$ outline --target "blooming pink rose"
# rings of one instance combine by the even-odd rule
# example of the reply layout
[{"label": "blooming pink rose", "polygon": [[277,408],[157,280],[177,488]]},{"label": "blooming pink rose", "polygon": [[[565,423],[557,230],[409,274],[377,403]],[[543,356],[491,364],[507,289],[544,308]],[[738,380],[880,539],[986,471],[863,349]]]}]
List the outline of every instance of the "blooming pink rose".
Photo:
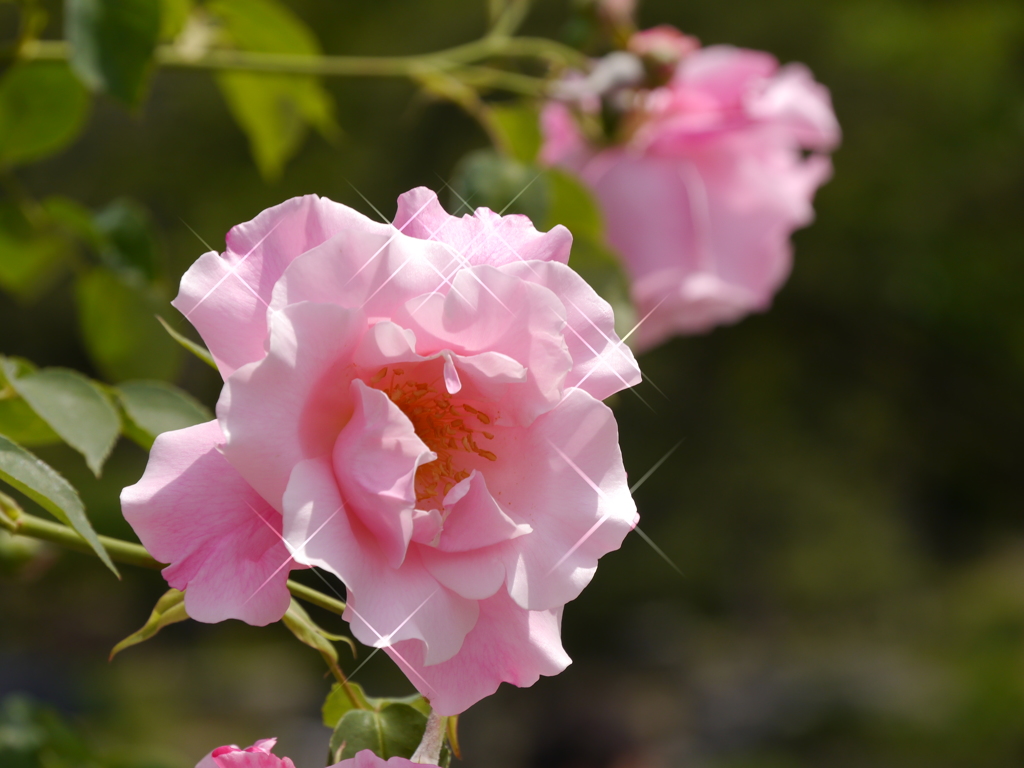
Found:
[{"label": "blooming pink rose", "polygon": [[[541,118],[545,137],[541,161],[575,170],[594,192],[605,215],[608,240],[620,253],[632,282],[632,296],[643,322],[637,333],[637,347],[648,348],[677,333],[698,333],[764,309],[788,275],[791,265],[790,233],[813,220],[811,201],[815,190],[832,175],[827,152],[838,144],[840,133],[827,92],[801,64],[780,67],[770,54],[724,46],[712,46],[684,55],[666,86],[640,92],[623,120],[630,132],[623,145],[599,150],[586,142],[566,104],[549,102]],[[639,33],[638,51],[667,49],[673,41],[664,28]],[[679,52],[696,42],[678,35],[674,43]]]},{"label": "blooming pink rose", "polygon": [[197,764],[196,768],[295,768],[294,763],[288,758],[279,758],[270,752],[276,743],[275,737],[258,741],[248,748],[242,749],[235,745],[223,746],[213,750]]},{"label": "blooming pink rose", "polygon": [[258,625],[279,619],[287,607],[287,572],[298,565],[323,567],[340,577],[348,590],[345,617],[361,642],[386,649],[441,715],[457,714],[507,681],[524,687],[570,663],[560,644],[561,608],[588,584],[600,556],[617,547],[637,520],[620,455],[614,418],[601,399],[640,381],[634,358],[614,333],[612,310],[566,263],[572,238],[562,226],[541,234],[522,216],[501,217],[486,209],[458,219],[445,213],[432,192],[421,188],[402,195],[394,225],[375,223],[344,206],[313,196],[291,200],[230,231],[226,254],[206,253],[185,275],[175,304],[199,330],[226,378],[214,422],[159,436],[142,480],[122,493],[123,512],[153,556],[172,564],[165,572],[171,585],[185,590],[189,615],[206,622],[235,617]]}]

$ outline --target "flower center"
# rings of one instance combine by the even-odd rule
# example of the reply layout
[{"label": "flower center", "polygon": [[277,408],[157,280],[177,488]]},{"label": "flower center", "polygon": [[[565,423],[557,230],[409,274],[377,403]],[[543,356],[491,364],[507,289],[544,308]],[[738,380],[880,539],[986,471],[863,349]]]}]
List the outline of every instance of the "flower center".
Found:
[{"label": "flower center", "polygon": [[490,424],[492,420],[487,414],[463,401],[454,400],[444,387],[440,377],[428,384],[405,378],[405,369],[384,367],[369,380],[369,385],[386,393],[390,399],[410,420],[417,435],[439,458],[419,467],[416,473],[416,491],[418,503],[434,499],[438,502],[460,481],[469,477],[470,472],[463,467],[458,453],[473,454],[489,461],[496,461],[496,454],[477,445],[477,439],[493,440],[494,435],[482,428]]}]

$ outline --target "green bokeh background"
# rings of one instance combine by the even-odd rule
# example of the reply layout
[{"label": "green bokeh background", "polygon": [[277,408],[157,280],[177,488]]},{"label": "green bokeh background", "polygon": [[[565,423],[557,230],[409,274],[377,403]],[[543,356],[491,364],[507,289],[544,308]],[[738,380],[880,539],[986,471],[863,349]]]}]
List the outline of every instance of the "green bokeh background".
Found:
[{"label": "green bokeh background", "polygon": [[[677,339],[639,360],[651,384],[620,396],[616,408],[627,470],[637,479],[681,439],[679,450],[636,493],[643,529],[681,570],[678,574],[635,534],[604,560],[591,587],[565,610],[564,638],[575,665],[525,691],[506,687],[462,717],[465,766],[685,766],[723,768],[1018,766],[1024,759],[1024,223],[1024,5],[994,0],[647,0],[640,9],[641,26],[670,22],[703,40],[772,51],[783,61],[803,61],[831,90],[845,140],[834,158],[835,178],[817,195],[817,223],[795,235],[795,271],[769,312],[703,336]],[[210,747],[275,735],[300,768],[321,765],[328,735],[316,718],[327,684],[320,659],[277,627],[180,624],[107,664],[111,645],[141,625],[163,587],[158,575],[125,569],[121,583],[87,557],[54,552],[47,569],[0,581],[0,695],[22,690],[58,709],[105,755],[157,768],[190,768]],[[80,140],[59,155],[16,172],[35,195],[65,194],[96,210],[118,197],[134,198],[151,210],[171,285],[205,248],[192,231],[217,248],[229,227],[292,195],[316,192],[375,216],[359,193],[390,217],[398,194],[418,184],[440,189],[462,155],[487,143],[480,129],[454,106],[426,99],[403,80],[331,79],[342,135],[334,145],[312,135],[276,184],[264,183],[209,74],[161,70],[143,107],[135,113],[101,97]],[[476,38],[486,26],[485,4],[476,0],[289,1],[331,54],[422,53]],[[0,294],[0,352],[94,374],[78,334],[70,278],[30,304]],[[81,489],[100,532],[129,536],[118,509],[117,491],[140,476],[146,454],[123,440],[99,482],[74,453],[59,447],[38,450]],[[371,694],[401,693],[408,685],[381,654],[358,675]],[[541,1],[524,31],[557,38],[565,32],[568,4]],[[213,372],[188,359],[175,380],[211,406],[219,385]],[[187,323],[168,306],[163,313],[183,330]],[[339,630],[342,622],[317,614],[326,627]],[[0,24],[14,17],[0,5]]]}]

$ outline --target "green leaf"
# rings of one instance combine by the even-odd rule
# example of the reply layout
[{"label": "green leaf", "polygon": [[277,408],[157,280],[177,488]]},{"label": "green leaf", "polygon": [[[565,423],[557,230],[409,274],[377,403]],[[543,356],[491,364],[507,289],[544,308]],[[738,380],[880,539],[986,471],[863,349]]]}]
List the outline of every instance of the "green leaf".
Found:
[{"label": "green leaf", "polygon": [[171,624],[187,620],[189,617],[186,611],[184,601],[185,593],[172,588],[158,600],[149,618],[143,627],[115,645],[109,656],[111,660],[120,652],[127,648],[143,642],[153,637],[163,628]]},{"label": "green leaf", "polygon": [[126,285],[114,272],[99,267],[78,278],[76,290],[81,333],[91,358],[106,378],[116,381],[131,379],[171,379],[176,372],[180,361],[180,348],[159,326],[154,315],[166,302],[150,287],[138,288]]},{"label": "green leaf", "polygon": [[490,149],[473,151],[462,158],[456,166],[451,184],[453,195],[451,206],[454,211],[467,212],[482,206],[497,212],[506,214],[517,213],[527,215],[533,222],[541,222],[545,219],[549,196],[546,177],[540,169],[501,155]]},{"label": "green leaf", "polygon": [[0,479],[27,496],[52,514],[59,520],[72,528],[85,539],[98,556],[115,575],[119,574],[108,554],[100,542],[85,513],[84,505],[73,487],[52,468],[18,445],[5,437],[0,436]]},{"label": "green leaf", "polygon": [[43,62],[17,63],[8,70],[0,81],[0,167],[35,161],[52,154],[69,144],[80,132],[88,113],[89,95],[63,62]]},{"label": "green leaf", "polygon": [[410,758],[418,746],[425,730],[427,718],[424,714],[408,704],[398,703],[389,703],[377,711],[353,709],[344,714],[333,733],[330,744],[333,760],[342,760],[351,758],[364,749],[370,749],[384,760],[394,757]]},{"label": "green leaf", "polygon": [[95,216],[94,222],[100,241],[99,255],[106,267],[123,274],[130,281],[136,274],[148,283],[157,277],[158,263],[156,241],[147,211],[136,202],[126,199],[120,199],[113,202]]},{"label": "green leaf", "polygon": [[429,715],[431,710],[428,702],[420,694],[415,694],[405,697],[389,697],[383,698],[367,697],[359,683],[349,682],[347,687],[355,697],[357,703],[353,702],[345,688],[338,683],[334,684],[324,703],[322,709],[323,723],[329,727],[334,728],[338,724],[345,713],[352,709],[368,709],[379,712],[385,707],[395,703],[411,706],[425,716]]},{"label": "green leaf", "polygon": [[[339,683],[334,683],[322,707],[322,717],[324,725],[333,729],[338,725],[344,715],[352,709],[375,709],[359,684],[349,681],[348,690]],[[349,695],[349,690],[355,698],[355,703]]]},{"label": "green leaf", "polygon": [[171,337],[175,341],[185,349],[214,369],[218,370],[217,365],[211,354],[206,348],[195,342],[189,339],[177,331],[162,317],[157,314],[156,318],[164,329]]},{"label": "green leaf", "polygon": [[539,114],[536,104],[525,102],[490,105],[486,113],[490,119],[490,125],[502,149],[508,153],[511,157],[524,163],[531,163],[535,161],[542,143],[542,136],[539,123]]},{"label": "green leaf", "polygon": [[98,476],[120,433],[121,424],[117,411],[102,390],[88,378],[73,370],[56,368],[50,368],[19,377],[13,363],[1,358],[0,363],[9,384],[44,421],[67,443],[82,454],[93,473]]},{"label": "green leaf", "polygon": [[292,599],[289,608],[281,620],[295,637],[303,643],[319,651],[333,671],[340,676],[340,669],[337,665],[338,659],[337,651],[332,642],[345,642],[355,656],[356,650],[354,641],[347,637],[330,633],[318,626],[296,600]]},{"label": "green leaf", "polygon": [[[3,366],[0,366],[0,434],[4,435],[14,442],[24,446],[46,445],[60,442],[61,438],[38,416],[8,382],[3,370]],[[6,362],[15,367],[18,375],[32,371],[34,368],[17,358],[7,358]]]},{"label": "green leaf", "polygon": [[[217,75],[217,81],[233,116],[248,137],[255,160],[262,175],[269,180],[279,178],[285,164],[298,150],[305,136],[307,124],[313,126],[328,140],[334,140],[339,132],[334,116],[333,100],[316,77],[268,73],[224,72]],[[221,22],[227,43],[243,50],[258,52],[319,55],[321,50],[317,39],[305,24],[289,8],[274,0],[215,0],[207,5],[208,11]]]},{"label": "green leaf", "polygon": [[71,47],[70,62],[72,69],[90,89],[107,92],[129,106],[137,105],[143,96],[161,26],[160,0],[65,0],[65,35]]},{"label": "green leaf", "polygon": [[150,448],[156,436],[164,432],[181,429],[211,420],[213,416],[206,408],[187,393],[167,383],[158,381],[129,381],[116,387],[115,392],[128,418],[142,434],[141,444],[146,448]]},{"label": "green leaf", "polygon": [[10,396],[0,399],[0,434],[24,446],[37,446],[58,443],[62,439],[31,408],[21,397]]},{"label": "green leaf", "polygon": [[174,41],[184,29],[193,8],[192,0],[160,0],[161,19],[159,39],[166,42]]},{"label": "green leaf", "polygon": [[6,290],[22,300],[32,300],[41,294],[60,274],[70,252],[68,241],[48,231],[41,231],[32,225],[17,206],[7,201],[0,201],[0,289]]},{"label": "green leaf", "polygon": [[545,171],[549,193],[549,205],[542,223],[543,229],[548,230],[560,224],[568,228],[574,237],[584,237],[596,242],[602,242],[604,229],[603,221],[599,206],[591,193],[575,176],[557,169],[549,169]]},{"label": "green leaf", "polygon": [[41,201],[44,210],[54,224],[68,236],[82,242],[98,252],[102,247],[102,236],[97,227],[92,214],[89,210],[74,200],[61,196],[52,196]]}]

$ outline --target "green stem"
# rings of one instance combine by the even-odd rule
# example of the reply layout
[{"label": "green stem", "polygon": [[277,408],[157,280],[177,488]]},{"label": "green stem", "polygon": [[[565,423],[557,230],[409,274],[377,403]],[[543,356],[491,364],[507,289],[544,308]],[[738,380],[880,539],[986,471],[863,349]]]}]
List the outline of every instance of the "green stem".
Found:
[{"label": "green stem", "polygon": [[[17,508],[12,501],[3,496],[0,500],[0,525],[14,534],[48,541],[87,554],[94,554],[87,542],[70,527],[28,514]],[[160,570],[166,566],[155,559],[139,544],[101,535],[99,539],[113,560],[121,563]],[[290,579],[286,585],[293,596],[341,616],[346,607],[343,602]]]},{"label": "green stem", "polygon": [[[489,36],[480,40],[429,54],[402,56],[332,56],[267,53],[220,49],[211,50],[199,56],[183,55],[176,47],[166,45],[157,47],[154,58],[158,65],[176,68],[265,72],[285,74],[332,76],[412,76],[430,69],[451,70],[465,64],[493,57],[541,57],[558,64],[582,64],[587,60],[577,51],[555,41],[540,38]],[[26,60],[65,60],[69,58],[70,46],[66,41],[33,40],[21,46],[19,57]]]},{"label": "green stem", "polygon": [[503,11],[497,17],[489,34],[495,36],[511,35],[516,31],[526,18],[530,8],[531,0],[510,0]]},{"label": "green stem", "polygon": [[[10,523],[6,525],[13,534],[31,537],[55,543],[67,548],[88,554],[92,553],[91,547],[79,534],[69,527],[59,523],[53,522],[19,511],[15,517],[8,517]],[[98,536],[100,541],[112,559],[118,562],[153,569],[160,569],[166,566],[156,560],[140,545],[106,536]]]},{"label": "green stem", "polygon": [[334,613],[341,615],[345,609],[345,603],[339,600],[324,594],[312,588],[290,579],[287,584],[291,594],[295,597]]}]

